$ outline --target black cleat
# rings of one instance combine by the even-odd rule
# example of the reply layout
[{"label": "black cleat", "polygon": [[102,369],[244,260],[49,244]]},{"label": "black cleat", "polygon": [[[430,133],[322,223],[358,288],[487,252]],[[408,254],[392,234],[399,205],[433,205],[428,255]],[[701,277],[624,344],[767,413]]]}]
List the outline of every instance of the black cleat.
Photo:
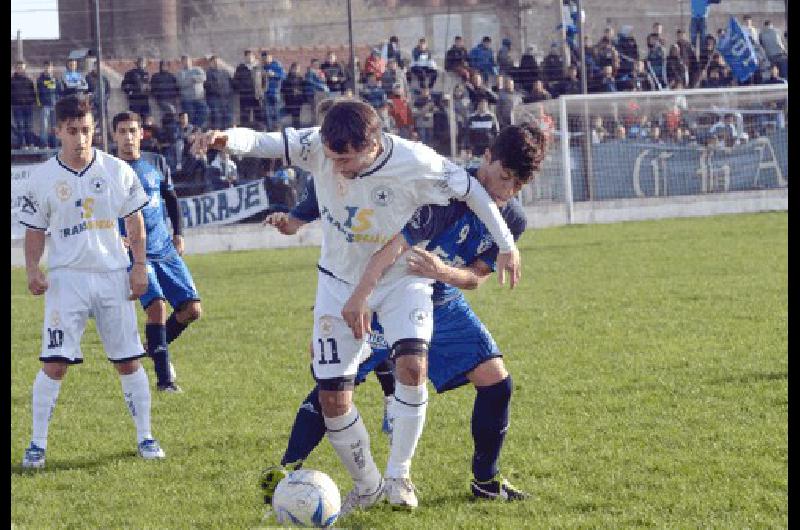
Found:
[{"label": "black cleat", "polygon": [[470,482],[470,487],[473,495],[477,498],[493,500],[509,501],[524,500],[531,496],[510,484],[505,478],[497,477],[489,481],[481,482],[474,479]]}]

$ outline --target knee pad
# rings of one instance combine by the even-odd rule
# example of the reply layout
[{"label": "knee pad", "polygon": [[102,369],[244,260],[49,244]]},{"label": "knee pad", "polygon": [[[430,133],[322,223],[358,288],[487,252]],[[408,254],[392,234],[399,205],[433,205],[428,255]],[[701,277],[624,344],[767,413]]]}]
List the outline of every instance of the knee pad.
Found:
[{"label": "knee pad", "polygon": [[413,355],[427,357],[429,348],[428,340],[413,338],[411,339],[400,339],[393,344],[390,358],[393,359],[403,356],[409,355]]}]

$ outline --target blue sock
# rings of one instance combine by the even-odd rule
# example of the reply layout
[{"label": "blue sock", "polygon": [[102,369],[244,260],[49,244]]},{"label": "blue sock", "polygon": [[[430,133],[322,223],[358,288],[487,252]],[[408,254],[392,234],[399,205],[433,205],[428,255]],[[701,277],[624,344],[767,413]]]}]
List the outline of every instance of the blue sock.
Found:
[{"label": "blue sock", "polygon": [[395,379],[393,369],[393,362],[387,359],[375,367],[375,374],[383,390],[384,396],[390,396],[394,394],[395,386]]},{"label": "blue sock", "polygon": [[283,466],[305,460],[313,450],[324,438],[326,429],[319,399],[319,387],[315,386],[298,409],[290,435],[287,447],[281,462]]},{"label": "blue sock", "polygon": [[145,332],[148,350],[147,353],[153,360],[158,385],[165,385],[170,383],[169,356],[167,345],[166,332],[166,326],[161,324],[145,324]]},{"label": "blue sock", "polygon": [[506,379],[490,386],[476,388],[477,392],[474,404],[472,420],[472,433],[474,441],[474,451],[472,467],[475,479],[480,482],[490,481],[498,474],[498,462],[509,421],[509,407],[513,384],[510,374]]},{"label": "blue sock", "polygon": [[168,319],[166,323],[166,341],[168,345],[175,340],[188,326],[188,323],[179,323],[176,317],[176,312],[173,312]]}]

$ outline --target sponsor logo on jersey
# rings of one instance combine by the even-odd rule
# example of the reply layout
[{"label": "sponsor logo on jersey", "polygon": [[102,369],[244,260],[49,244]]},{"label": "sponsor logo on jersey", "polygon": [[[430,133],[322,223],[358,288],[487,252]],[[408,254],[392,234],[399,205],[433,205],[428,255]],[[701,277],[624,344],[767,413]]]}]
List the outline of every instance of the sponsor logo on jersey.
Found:
[{"label": "sponsor logo on jersey", "polygon": [[411,312],[409,316],[412,323],[417,326],[420,327],[426,324],[427,321],[430,317],[429,312],[424,310],[425,309],[417,308]]},{"label": "sponsor logo on jersey", "polygon": [[87,230],[101,230],[114,229],[118,226],[116,220],[101,219],[96,220],[87,220],[71,227],[60,229],[61,236],[65,238],[79,234]]},{"label": "sponsor logo on jersey", "polygon": [[66,201],[71,197],[72,191],[69,185],[66,181],[61,180],[56,183],[56,194],[58,198],[62,201]]},{"label": "sponsor logo on jersey", "polygon": [[383,186],[379,186],[372,190],[371,195],[372,200],[375,205],[385,207],[393,201],[394,197],[394,193],[392,189],[388,187]]},{"label": "sponsor logo on jersey", "polygon": [[106,182],[103,177],[97,176],[92,179],[91,182],[92,190],[98,194],[103,193],[106,189]]}]

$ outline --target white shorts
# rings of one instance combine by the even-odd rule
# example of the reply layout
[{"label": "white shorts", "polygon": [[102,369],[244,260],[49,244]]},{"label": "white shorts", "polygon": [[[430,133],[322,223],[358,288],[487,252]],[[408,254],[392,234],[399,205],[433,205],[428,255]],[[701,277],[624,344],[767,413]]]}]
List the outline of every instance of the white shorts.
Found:
[{"label": "white shorts", "polygon": [[93,272],[58,269],[48,275],[49,286],[45,294],[45,310],[40,361],[61,360],[71,364],[81,363],[83,359],[80,343],[88,317],[93,317],[108,359],[115,362],[135,359],[144,356],[144,349],[141,342],[137,323],[135,302],[127,299],[130,294],[128,271],[123,270],[108,272]]},{"label": "white shorts", "polygon": [[[369,357],[371,350],[366,339],[357,340],[340,313],[355,287],[319,271],[317,293],[314,309],[313,354],[313,371],[316,379],[353,379],[360,363]],[[379,286],[368,300],[369,307],[377,313],[384,330],[384,336],[390,348],[399,339],[420,339],[430,342],[433,326],[432,309],[432,280],[411,276],[407,276],[385,286]]]}]

